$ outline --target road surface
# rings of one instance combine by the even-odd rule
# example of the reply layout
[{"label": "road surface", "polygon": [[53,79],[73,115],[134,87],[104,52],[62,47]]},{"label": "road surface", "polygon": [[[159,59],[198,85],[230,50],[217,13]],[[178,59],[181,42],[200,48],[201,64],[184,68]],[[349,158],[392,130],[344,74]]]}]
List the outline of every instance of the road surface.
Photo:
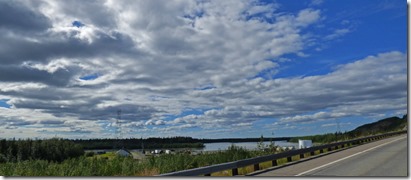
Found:
[{"label": "road surface", "polygon": [[408,176],[408,153],[407,134],[397,136],[358,146],[326,155],[294,163],[288,166],[271,168],[271,169],[255,173],[252,175],[259,176],[382,176],[386,177],[397,176]]}]

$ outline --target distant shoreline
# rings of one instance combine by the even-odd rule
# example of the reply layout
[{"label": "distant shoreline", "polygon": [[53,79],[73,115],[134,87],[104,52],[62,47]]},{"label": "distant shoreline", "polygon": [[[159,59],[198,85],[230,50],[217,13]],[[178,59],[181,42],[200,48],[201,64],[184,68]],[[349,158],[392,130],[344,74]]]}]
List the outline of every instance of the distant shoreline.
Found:
[{"label": "distant shoreline", "polygon": [[242,142],[259,142],[263,139],[263,141],[288,141],[293,137],[275,137],[277,138],[271,137],[268,137],[264,138],[229,138],[209,139],[199,139],[199,142],[204,143],[208,143],[225,142],[235,142],[233,143]]}]

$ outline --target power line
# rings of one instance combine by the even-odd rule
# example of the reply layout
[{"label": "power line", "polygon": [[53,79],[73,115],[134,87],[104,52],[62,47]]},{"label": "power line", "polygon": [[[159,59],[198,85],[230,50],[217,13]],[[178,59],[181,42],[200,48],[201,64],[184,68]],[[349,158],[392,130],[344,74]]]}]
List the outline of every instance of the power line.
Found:
[{"label": "power line", "polygon": [[122,113],[121,109],[117,111],[117,123],[116,121],[117,125],[117,135],[118,137],[116,138],[121,139],[122,139],[122,135],[121,122],[121,113]]}]

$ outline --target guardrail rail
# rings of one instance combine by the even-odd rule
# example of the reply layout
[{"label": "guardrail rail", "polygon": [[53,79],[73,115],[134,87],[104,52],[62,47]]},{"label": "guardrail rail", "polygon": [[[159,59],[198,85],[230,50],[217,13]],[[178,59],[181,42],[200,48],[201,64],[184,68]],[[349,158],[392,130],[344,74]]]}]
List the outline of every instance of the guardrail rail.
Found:
[{"label": "guardrail rail", "polygon": [[227,170],[231,170],[233,176],[238,175],[238,169],[244,167],[248,166],[253,165],[255,171],[260,170],[260,163],[271,161],[273,166],[277,166],[277,159],[287,158],[287,162],[292,162],[292,157],[299,155],[300,159],[306,158],[304,154],[308,153],[312,156],[315,155],[315,151],[319,151],[320,154],[324,153],[324,149],[327,149],[327,151],[331,151],[339,149],[350,146],[362,144],[377,140],[388,137],[405,133],[407,133],[407,129],[403,131],[393,132],[389,133],[364,137],[346,141],[338,142],[316,146],[308,148],[293,150],[275,154],[257,157],[241,160],[219,164],[202,167],[173,172],[169,173],[161,174],[158,176],[199,176],[203,175],[205,176],[209,176],[213,173]]}]

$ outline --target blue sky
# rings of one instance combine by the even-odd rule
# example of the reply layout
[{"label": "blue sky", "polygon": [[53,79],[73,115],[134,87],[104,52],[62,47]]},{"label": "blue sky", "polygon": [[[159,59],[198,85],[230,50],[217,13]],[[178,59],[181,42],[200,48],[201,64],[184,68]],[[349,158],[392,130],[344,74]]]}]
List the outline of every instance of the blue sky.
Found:
[{"label": "blue sky", "polygon": [[0,41],[9,43],[0,47],[0,125],[6,128],[0,130],[0,136],[7,138],[47,137],[82,138],[117,137],[117,111],[122,110],[121,129],[124,137],[154,137],[187,136],[199,138],[253,137],[268,136],[296,136],[336,132],[338,123],[341,131],[348,131],[363,124],[394,116],[403,116],[407,111],[407,3],[400,0],[293,0],[261,1],[257,0],[241,1],[188,1],[88,1],[75,0],[71,1],[24,1],[0,2]]},{"label": "blue sky", "polygon": [[10,99],[1,99],[0,102],[0,107],[6,108],[10,108],[11,107],[9,103],[8,105],[7,101]]}]

